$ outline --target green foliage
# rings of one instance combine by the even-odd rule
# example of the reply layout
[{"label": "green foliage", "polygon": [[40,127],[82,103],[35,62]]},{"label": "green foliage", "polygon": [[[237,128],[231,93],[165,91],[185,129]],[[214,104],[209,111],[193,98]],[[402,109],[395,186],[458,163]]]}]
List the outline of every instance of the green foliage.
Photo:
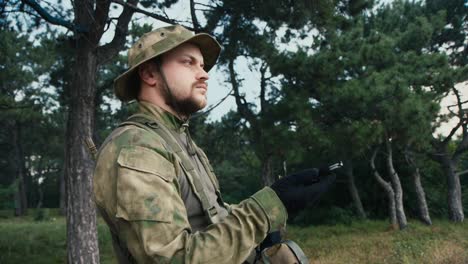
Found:
[{"label": "green foliage", "polygon": [[[435,50],[440,48],[445,44],[449,44],[452,48],[450,54],[451,64],[459,66],[466,66],[468,61],[467,50],[461,47],[466,47],[466,41],[468,32],[466,30],[467,17],[466,6],[466,1],[462,0],[451,0],[447,1],[441,0],[427,0],[424,12],[430,15],[439,14],[443,15],[443,19],[439,20],[438,22],[443,28],[437,32],[430,42]],[[466,74],[464,79],[458,79],[458,81],[466,80]]]},{"label": "green foliage", "polygon": [[[24,182],[18,181],[18,187],[20,184],[29,185],[32,180],[28,175],[28,169],[32,168],[26,165],[26,160],[31,159],[39,153],[40,146],[44,146],[47,138],[30,131],[38,132],[43,128],[46,121],[44,117],[44,112],[47,106],[47,100],[42,100],[47,95],[38,88],[39,84],[35,83],[36,79],[40,77],[42,67],[41,63],[47,64],[47,59],[41,59],[38,55],[42,50],[34,45],[28,40],[27,36],[21,35],[13,31],[1,29],[0,40],[0,47],[3,51],[0,56],[2,70],[0,74],[0,81],[2,84],[0,88],[0,106],[2,111],[0,111],[0,120],[3,124],[3,128],[0,134],[0,144],[4,151],[0,152],[2,163],[2,170],[0,170],[0,184],[9,185],[16,179],[20,171],[23,171]],[[29,195],[34,192],[28,192]]]},{"label": "green foliage", "polygon": [[444,221],[435,221],[434,226],[430,227],[416,222],[410,222],[410,228],[404,231],[392,231],[388,222],[380,221],[356,221],[349,224],[342,224],[331,226],[310,226],[306,228],[293,226],[288,229],[288,238],[298,242],[310,260],[321,263],[349,263],[351,259],[353,263],[429,263],[433,264],[446,263],[464,264],[468,259],[466,249],[468,245],[468,230],[465,223],[457,225]]},{"label": "green foliage", "polygon": [[[350,259],[359,263],[388,263],[392,264],[403,263],[447,263],[460,264],[465,263],[468,257],[465,249],[468,247],[468,228],[466,222],[455,225],[446,221],[435,221],[434,225],[430,227],[411,221],[410,228],[404,231],[393,231],[389,229],[389,223],[384,221],[353,221],[353,222],[334,225],[317,225],[302,227],[291,225],[287,228],[286,238],[291,239],[298,243],[311,261],[320,261],[320,263],[348,263]],[[0,258],[1,263],[9,264],[18,263],[64,263],[66,259],[66,228],[65,219],[57,215],[55,210],[51,210],[51,217],[50,221],[36,222],[29,217],[0,219],[0,247],[2,251]],[[104,223],[99,219],[98,228],[101,263],[115,263],[116,259],[113,252],[110,234]]]},{"label": "green foliage", "polygon": [[292,223],[297,225],[303,227],[314,225],[337,225],[341,224],[344,225],[348,225],[358,220],[357,216],[351,208],[343,208],[335,206],[329,205],[326,207],[322,206],[317,208],[309,208],[300,213],[295,219],[292,219]]},{"label": "green foliage", "polygon": [[[32,216],[17,218],[0,219],[0,248],[3,252],[0,256],[0,263],[10,264],[19,263],[39,263],[37,264],[65,263],[67,258],[66,251],[66,225],[64,217],[58,215],[58,210],[54,209],[49,209],[49,218],[42,221],[34,221]],[[101,263],[115,263],[115,259],[112,247],[112,241],[109,231],[103,221],[99,221],[98,228]],[[0,211],[1,215],[4,211]]]},{"label": "green foliage", "polygon": [[190,124],[193,138],[201,148],[205,150],[218,177],[224,201],[228,203],[237,203],[251,195],[260,188],[260,181],[259,174],[261,170],[259,161],[245,135],[243,129],[240,125],[240,120],[238,115],[232,112],[221,119],[221,122],[205,123],[207,118],[203,116],[197,117],[192,119]]},{"label": "green foliage", "polygon": [[13,196],[17,188],[17,181],[14,181],[13,183],[8,186],[6,186],[0,185],[0,210],[11,209],[12,211],[14,207]]},{"label": "green foliage", "polygon": [[[434,122],[438,116],[439,99],[453,86],[457,70],[450,66],[448,55],[442,53],[430,52],[433,38],[444,29],[445,12],[426,13],[424,4],[418,2],[396,1],[388,5],[383,5],[373,12],[349,18],[348,27],[318,37],[313,45],[317,50],[310,52],[306,50],[279,53],[270,60],[272,74],[282,76],[281,100],[277,105],[288,105],[282,110],[289,113],[290,120],[310,120],[303,123],[307,127],[299,127],[294,138],[305,138],[301,145],[313,149],[297,164],[303,167],[326,163],[337,159],[352,160],[355,166],[355,173],[364,201],[364,207],[371,211],[371,217],[379,216],[386,211],[386,204],[375,201],[384,198],[368,169],[369,149],[389,138],[393,141],[397,169],[403,179],[405,191],[411,192],[413,188],[410,178],[411,173],[405,160],[401,158],[403,150],[409,148],[418,152],[428,152]],[[431,165],[426,168],[423,177],[430,179],[428,197],[434,192],[434,196],[427,199],[437,215],[443,215],[446,207],[442,194],[446,191],[440,188],[443,177],[436,166]],[[339,203],[347,193],[346,188],[333,193],[335,199],[334,204]],[[417,206],[412,195],[406,202],[410,211]],[[426,164],[431,162],[419,156]],[[311,127],[315,127],[315,133],[311,133]],[[367,194],[375,190],[375,196]],[[383,170],[385,180],[388,178]],[[365,177],[371,180],[360,179]]]},{"label": "green foliage", "polygon": [[[394,140],[396,165],[402,179],[408,215],[416,217],[415,195],[410,178],[411,169],[401,155],[407,146],[419,154],[417,159],[422,175],[431,214],[438,217],[447,216],[446,181],[440,167],[423,155],[432,147],[428,143],[433,130],[440,99],[456,81],[467,80],[466,50],[460,49],[466,40],[466,9],[462,0],[432,0],[423,2],[395,1],[375,9],[372,1],[225,1],[214,1],[204,12],[207,31],[214,32],[225,47],[218,67],[226,69],[231,59],[246,58],[252,71],[265,70],[265,94],[263,107],[254,102],[246,102],[246,107],[252,114],[252,123],[241,113],[228,113],[220,122],[208,122],[204,116],[191,121],[191,130],[196,141],[207,153],[219,178],[225,200],[230,203],[241,201],[260,188],[263,165],[270,159],[272,174],[276,175],[347,159],[353,162],[356,181],[365,209],[372,218],[381,218],[387,215],[386,202],[369,169],[369,149],[380,142],[387,133]],[[69,55],[76,40],[65,34],[49,31],[36,35],[34,45],[28,37],[2,27],[0,37],[0,82],[0,120],[5,125],[0,134],[0,186],[12,186],[18,167],[11,154],[17,146],[23,149],[30,205],[35,208],[39,195],[38,177],[43,176],[44,206],[59,206],[59,178],[63,172],[64,139],[68,108],[70,104],[70,81],[75,73],[71,66],[74,60]],[[98,68],[94,139],[98,146],[115,126],[135,110],[135,104],[119,105],[112,91],[113,79],[126,69],[126,56],[119,56]],[[296,219],[297,224],[316,223],[349,223],[355,220],[344,176],[339,176],[337,185],[316,209],[311,208]],[[153,26],[134,21],[129,32],[127,47],[143,34],[151,30]],[[12,208],[12,187],[1,187],[0,193],[1,208]],[[294,41],[313,38],[311,47],[303,46],[294,52],[279,49],[279,44],[289,44],[292,48]],[[140,1],[145,8],[170,8],[176,1]],[[18,121],[20,144],[12,142],[13,120]],[[441,47],[453,43],[453,52],[446,55]],[[463,191],[468,186],[467,177],[461,176]],[[460,171],[468,168],[464,157],[461,161]],[[463,195],[464,207],[468,206],[468,195]],[[455,152],[456,142],[451,142],[451,150]],[[244,86],[241,76],[233,76]],[[378,168],[384,168],[382,161],[378,161]],[[280,30],[285,33],[279,38]]]},{"label": "green foliage", "polygon": [[48,208],[40,208],[35,211],[34,221],[46,221],[50,220],[50,212]]}]

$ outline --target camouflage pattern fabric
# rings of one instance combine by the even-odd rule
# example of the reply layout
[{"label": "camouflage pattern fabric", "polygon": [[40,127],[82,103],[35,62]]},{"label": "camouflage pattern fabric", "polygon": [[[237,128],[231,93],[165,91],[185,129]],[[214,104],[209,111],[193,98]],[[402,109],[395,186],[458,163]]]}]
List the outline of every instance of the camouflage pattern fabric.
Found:
[{"label": "camouflage pattern fabric", "polygon": [[[287,215],[285,208],[273,190],[266,187],[240,203],[229,207],[229,213],[221,222],[209,225],[198,231],[194,231],[188,218],[186,202],[183,197],[180,179],[181,166],[167,147],[167,143],[155,134],[135,126],[124,126],[118,128],[107,138],[99,152],[94,175],[94,199],[112,233],[120,263],[242,263],[258,243],[264,239],[268,232],[276,231],[285,226]],[[177,125],[172,115],[163,111],[156,106],[147,103],[140,105],[140,112],[150,116],[164,124],[170,129],[176,129]]]},{"label": "camouflage pattern fabric", "polygon": [[129,101],[137,98],[137,91],[136,87],[139,83],[136,71],[139,65],[156,57],[184,43],[191,43],[199,47],[204,59],[204,69],[208,72],[215,64],[221,50],[221,45],[211,35],[204,33],[195,34],[187,29],[179,25],[172,25],[165,27],[159,28],[143,35],[128,51],[128,61],[129,69],[116,78],[114,84],[114,91],[117,97],[122,101]]}]

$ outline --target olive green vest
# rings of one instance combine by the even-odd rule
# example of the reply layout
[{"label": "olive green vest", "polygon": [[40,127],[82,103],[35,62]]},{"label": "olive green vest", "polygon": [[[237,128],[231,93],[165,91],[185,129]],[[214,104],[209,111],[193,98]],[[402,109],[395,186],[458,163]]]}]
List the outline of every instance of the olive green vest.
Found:
[{"label": "olive green vest", "polygon": [[[181,139],[162,124],[146,115],[139,113],[130,117],[119,126],[133,125],[155,133],[163,139],[169,151],[173,153],[176,163],[180,164],[183,171],[194,194],[201,204],[202,209],[209,223],[217,223],[228,214],[224,206],[219,189],[219,184],[217,180],[212,167],[203,151],[191,142],[186,143],[194,145],[196,157],[191,158],[189,154],[184,149]],[[216,195],[216,199],[210,199],[210,194],[205,182],[203,182],[204,177],[203,172],[199,168],[197,171],[197,161],[200,161],[214,189]],[[189,219],[189,221],[196,231],[200,229],[200,219]],[[190,216],[191,208],[186,204],[187,210]]]}]

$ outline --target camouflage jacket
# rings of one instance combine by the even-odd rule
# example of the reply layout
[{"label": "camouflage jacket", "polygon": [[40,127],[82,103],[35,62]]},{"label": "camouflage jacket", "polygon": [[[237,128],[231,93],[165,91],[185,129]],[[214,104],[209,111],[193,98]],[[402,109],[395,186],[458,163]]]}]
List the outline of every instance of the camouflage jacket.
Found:
[{"label": "camouflage jacket", "polygon": [[[93,179],[94,197],[97,206],[112,233],[114,248],[121,263],[242,263],[250,253],[265,237],[268,232],[276,231],[285,226],[287,215],[285,208],[272,189],[266,187],[240,203],[229,207],[229,213],[219,201],[215,192],[218,188],[217,181],[200,180],[203,184],[211,203],[216,203],[217,209],[224,219],[214,224],[204,220],[193,221],[202,214],[200,202],[193,193],[192,183],[186,179],[186,174],[180,163],[163,138],[148,130],[134,125],[127,125],[116,128],[106,140],[99,152]],[[173,133],[184,135],[181,122],[173,116],[152,104],[140,102],[139,112],[162,124]],[[207,173],[206,168],[200,165],[199,159],[207,159],[203,152],[192,161],[200,177]],[[185,143],[191,143],[189,137]]]}]

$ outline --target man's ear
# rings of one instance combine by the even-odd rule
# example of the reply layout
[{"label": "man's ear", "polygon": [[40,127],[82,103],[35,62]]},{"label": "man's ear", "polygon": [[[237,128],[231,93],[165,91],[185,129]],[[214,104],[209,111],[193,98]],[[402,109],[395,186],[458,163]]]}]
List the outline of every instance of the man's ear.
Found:
[{"label": "man's ear", "polygon": [[149,86],[155,86],[158,80],[158,71],[156,66],[155,63],[151,62],[146,62],[144,63],[138,67],[138,74],[140,78],[141,81]]}]

